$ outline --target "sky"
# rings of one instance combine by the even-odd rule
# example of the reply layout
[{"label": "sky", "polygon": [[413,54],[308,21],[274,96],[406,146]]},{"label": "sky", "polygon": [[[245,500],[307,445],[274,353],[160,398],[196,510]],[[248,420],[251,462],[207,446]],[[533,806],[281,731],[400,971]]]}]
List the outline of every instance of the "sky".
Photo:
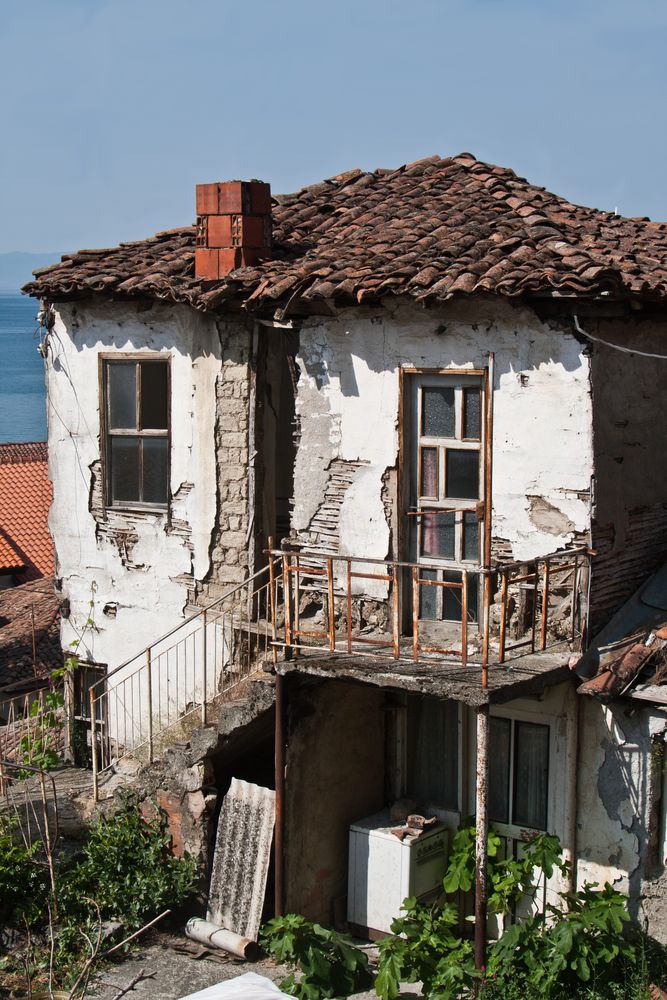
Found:
[{"label": "sky", "polygon": [[288,192],[351,168],[394,167],[436,153],[443,156],[468,151],[577,202],[630,215],[667,219],[667,1],[659,0],[230,0],[0,0],[0,252],[57,250],[110,245],[193,222],[195,183],[254,176],[270,182],[274,193]]}]

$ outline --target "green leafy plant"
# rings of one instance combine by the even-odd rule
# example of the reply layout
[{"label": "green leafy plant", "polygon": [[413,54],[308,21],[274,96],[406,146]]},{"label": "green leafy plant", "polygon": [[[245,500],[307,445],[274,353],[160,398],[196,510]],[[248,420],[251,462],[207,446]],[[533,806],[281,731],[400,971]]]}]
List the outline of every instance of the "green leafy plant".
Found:
[{"label": "green leafy plant", "polygon": [[298,979],[293,972],[281,985],[282,990],[303,1000],[319,1000],[323,998],[345,997],[371,986],[372,979],[366,955],[351,945],[349,937],[308,921],[300,915],[289,914],[284,917],[275,918],[264,925],[260,935],[260,943],[264,950],[281,962],[298,968],[301,974]]},{"label": "green leafy plant", "polygon": [[376,991],[383,1000],[394,1000],[399,994],[401,981],[423,982],[425,996],[446,1000],[457,997],[463,988],[473,982],[476,976],[472,941],[461,938],[458,932],[458,915],[456,907],[452,904],[424,906],[413,897],[404,901],[402,909],[406,913],[392,922],[391,929],[396,936],[383,939],[379,944],[380,957],[378,974],[375,985]]},{"label": "green leafy plant", "polygon": [[41,845],[26,846],[17,829],[3,821],[0,825],[0,924],[17,929],[25,929],[27,923],[33,932],[25,945],[0,958],[9,973],[28,975],[28,962],[33,978],[42,976],[50,963],[50,935],[54,935],[53,984],[59,987],[69,987],[80,975],[91,953],[91,943],[96,940],[100,919],[119,919],[127,933],[138,928],[163,910],[180,906],[197,886],[197,872],[194,860],[188,857],[178,859],[169,854],[170,838],[165,814],[157,809],[153,818],[145,819],[141,814],[136,796],[127,795],[121,809],[113,816],[94,820],[80,856],[56,868],[57,924],[49,912],[50,887]]},{"label": "green leafy plant", "polygon": [[[633,991],[624,995],[632,1000],[648,999],[648,965],[643,969],[638,958],[642,952],[625,932],[629,919],[626,896],[609,886],[586,885],[578,891],[561,894],[561,906],[547,905],[544,913],[536,914],[510,926],[488,950],[487,967],[482,976],[474,967],[472,942],[460,933],[457,909],[445,896],[470,891],[475,881],[475,828],[468,823],[456,833],[443,886],[445,895],[429,908],[410,898],[403,903],[404,915],[392,923],[392,931],[399,936],[381,941],[376,992],[385,1000],[392,1000],[399,995],[401,981],[423,980],[425,996],[447,1000],[481,991],[488,1000],[568,1000],[573,997],[589,1000],[621,1000],[616,988],[621,981]],[[542,834],[524,843],[521,858],[501,858],[501,839],[491,830],[488,841],[489,862],[487,868],[489,913],[511,914],[523,896],[533,897],[540,882],[551,877],[556,870],[567,873],[558,838]]]},{"label": "green leafy plant", "polygon": [[94,897],[102,917],[119,919],[127,929],[134,929],[162,910],[181,905],[196,885],[196,865],[192,858],[175,858],[169,854],[170,838],[165,814],[159,810],[152,818],[143,818],[134,796],[127,796],[124,809],[109,817],[100,817],[93,821],[81,858],[73,868],[63,876],[61,893],[63,910],[72,915],[85,915],[90,909],[80,902],[83,896]]},{"label": "green leafy plant", "polygon": [[0,815],[0,926],[19,926],[25,923],[32,925],[38,922],[46,908],[49,894],[49,887],[47,869],[41,863],[39,841],[31,845],[24,841],[14,818]]},{"label": "green leafy plant", "polygon": [[[607,884],[601,889],[587,883],[580,891],[562,894],[564,910],[547,904],[545,915],[534,915],[508,928],[489,953],[488,973],[500,980],[519,979],[538,996],[548,998],[558,995],[575,995],[577,988],[593,979],[607,978],[614,968],[614,962],[620,956],[628,960],[635,959],[635,946],[623,933],[624,926],[629,919],[626,896]],[[551,916],[552,922],[545,920],[546,915]]]},{"label": "green leafy plant", "polygon": [[[28,730],[19,743],[22,764],[48,771],[58,766],[60,762],[60,738],[64,725],[62,712],[65,704],[63,689],[63,682],[68,675],[73,675],[79,667],[79,650],[85,639],[87,633],[95,628],[93,613],[97,586],[94,580],[91,585],[91,593],[88,615],[77,637],[69,643],[69,654],[65,657],[63,666],[52,671],[49,677],[49,690],[42,700],[36,699],[31,702],[28,720]],[[31,771],[23,770],[18,773],[18,777],[22,779],[30,776]]]}]

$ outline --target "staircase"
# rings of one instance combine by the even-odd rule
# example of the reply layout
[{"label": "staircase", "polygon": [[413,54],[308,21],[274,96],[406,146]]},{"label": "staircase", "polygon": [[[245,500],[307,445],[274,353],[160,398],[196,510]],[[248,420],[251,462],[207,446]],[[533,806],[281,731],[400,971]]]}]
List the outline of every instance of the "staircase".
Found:
[{"label": "staircase", "polygon": [[271,556],[269,564],[211,604],[199,610],[134,657],[117,667],[90,688],[87,720],[94,798],[98,800],[102,778],[133,760],[143,764],[150,763],[172,743],[186,740],[197,726],[205,726],[223,702],[242,695],[243,686],[270,659],[275,662],[275,617],[277,580],[274,575],[274,562]]}]

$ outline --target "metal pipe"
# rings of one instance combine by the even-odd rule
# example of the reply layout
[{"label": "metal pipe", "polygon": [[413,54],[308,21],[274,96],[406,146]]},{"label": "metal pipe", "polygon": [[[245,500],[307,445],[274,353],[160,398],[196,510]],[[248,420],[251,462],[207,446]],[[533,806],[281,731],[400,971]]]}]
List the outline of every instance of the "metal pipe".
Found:
[{"label": "metal pipe", "polygon": [[413,661],[417,663],[419,656],[419,571],[417,566],[412,566],[412,631]]},{"label": "metal pipe", "polygon": [[507,572],[503,572],[501,586],[501,611],[499,641],[499,663],[503,663],[505,658],[506,623],[507,611],[508,576]]},{"label": "metal pipe", "polygon": [[[273,556],[270,551],[273,549],[273,538],[271,535],[268,540],[269,550],[269,586],[270,616],[272,643],[272,660],[274,667],[277,662],[277,650],[275,643],[277,637],[276,626],[276,589],[275,574]],[[224,649],[224,629],[223,631],[223,651]]]},{"label": "metal pipe", "polygon": [[577,789],[580,715],[583,710],[583,700],[577,694],[573,683],[568,688],[566,695],[566,780],[564,829],[565,831],[564,858],[569,864],[567,891],[572,893],[576,888],[576,877],[577,849],[576,845],[577,823]]},{"label": "metal pipe", "polygon": [[328,631],[329,647],[330,651],[335,651],[335,625],[334,602],[333,560],[329,557],[326,564],[327,566],[327,599],[328,621]]},{"label": "metal pipe", "polygon": [[148,742],[149,762],[153,763],[153,730],[152,707],[152,674],[151,649],[149,646],[146,651],[147,681],[148,714],[147,719]]},{"label": "metal pipe", "polygon": [[488,827],[488,806],[487,802],[489,762],[488,758],[489,738],[489,704],[478,707],[477,713],[476,770],[476,852],[475,875],[475,920],[474,941],[475,963],[477,970],[483,970],[486,966],[487,923],[487,849]]},{"label": "metal pipe", "polygon": [[239,935],[216,924],[194,916],[188,920],[185,929],[185,933],[187,937],[205,946],[223,950],[240,959],[252,960],[258,953],[257,943],[248,938]]},{"label": "metal pipe", "polygon": [[206,705],[207,695],[207,655],[208,651],[207,634],[207,610],[203,611],[203,653],[202,676],[202,693],[201,716],[202,725],[206,725],[207,719],[207,709]]},{"label": "metal pipe", "polygon": [[89,690],[90,718],[91,740],[91,755],[92,769],[93,791],[93,797],[94,801],[98,801],[98,771],[96,730],[95,707],[95,696],[92,686]]},{"label": "metal pipe", "polygon": [[275,916],[284,916],[285,895],[284,886],[284,837],[285,815],[285,755],[286,737],[285,690],[286,678],[278,673],[275,685],[275,719],[274,742],[275,786],[274,877]]},{"label": "metal pipe", "polygon": [[548,558],[544,564],[543,594],[542,599],[542,610],[541,633],[540,649],[545,651],[547,638],[547,632],[549,597],[550,573],[550,564]]},{"label": "metal pipe", "polygon": [[468,623],[468,572],[465,568],[462,573],[461,608],[462,621],[461,624],[461,666],[467,666]]}]

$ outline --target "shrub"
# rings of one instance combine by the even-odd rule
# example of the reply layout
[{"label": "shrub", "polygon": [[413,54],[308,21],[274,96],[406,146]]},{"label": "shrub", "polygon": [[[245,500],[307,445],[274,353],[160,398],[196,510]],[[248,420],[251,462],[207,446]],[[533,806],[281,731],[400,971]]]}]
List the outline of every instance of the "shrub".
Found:
[{"label": "shrub", "polygon": [[308,921],[300,915],[290,914],[284,917],[275,918],[263,926],[260,936],[260,943],[267,952],[281,962],[298,968],[302,975],[297,979],[293,972],[281,985],[282,990],[303,1000],[319,1000],[323,998],[344,997],[367,988],[372,984],[372,977],[369,970],[367,956],[351,945],[348,937]]},{"label": "shrub", "polygon": [[30,925],[36,923],[47,910],[49,891],[48,875],[46,867],[41,864],[40,843],[26,844],[21,835],[15,819],[0,815],[0,926],[19,926],[26,922]]},{"label": "shrub", "polygon": [[71,916],[90,914],[89,904],[82,901],[83,897],[94,897],[102,917],[119,919],[127,930],[137,929],[148,919],[165,909],[180,906],[192,892],[196,883],[196,865],[192,858],[177,859],[169,855],[170,836],[165,815],[162,811],[150,819],[143,818],[134,797],[127,797],[123,810],[108,818],[101,817],[94,821],[80,859],[61,879],[62,910]]}]

